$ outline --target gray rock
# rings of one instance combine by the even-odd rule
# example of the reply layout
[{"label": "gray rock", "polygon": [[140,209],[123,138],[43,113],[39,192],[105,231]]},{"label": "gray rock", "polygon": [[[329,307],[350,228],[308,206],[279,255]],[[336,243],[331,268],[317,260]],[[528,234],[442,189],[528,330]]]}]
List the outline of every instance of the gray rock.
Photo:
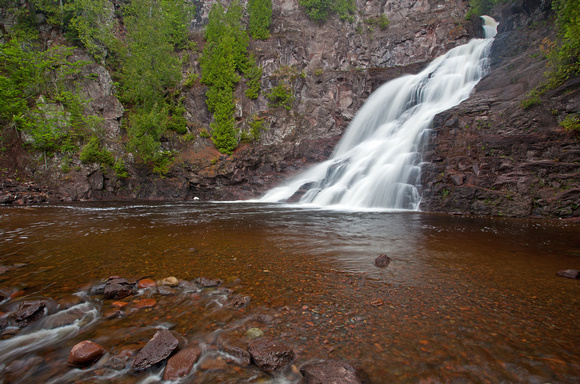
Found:
[{"label": "gray rock", "polygon": [[138,371],[146,369],[168,358],[174,350],[178,347],[179,343],[170,331],[164,329],[157,332],[153,337],[143,348],[136,357],[132,365],[133,370]]},{"label": "gray rock", "polygon": [[304,365],[300,370],[304,378],[303,384],[362,384],[361,380],[357,376],[356,371],[353,367],[346,363],[340,361],[331,360],[310,364]]}]

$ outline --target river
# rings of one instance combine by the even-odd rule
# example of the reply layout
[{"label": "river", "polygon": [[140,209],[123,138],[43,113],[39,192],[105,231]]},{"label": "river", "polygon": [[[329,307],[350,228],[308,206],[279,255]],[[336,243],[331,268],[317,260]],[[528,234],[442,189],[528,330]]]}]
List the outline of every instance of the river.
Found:
[{"label": "river", "polygon": [[[182,345],[197,343],[203,347],[203,357],[183,383],[299,382],[295,370],[307,362],[329,359],[347,361],[374,383],[494,383],[580,383],[580,281],[555,276],[560,269],[580,269],[580,225],[563,221],[528,220],[438,215],[418,212],[336,211],[267,203],[229,203],[187,202],[179,203],[87,203],[0,208],[0,265],[15,267],[0,275],[0,288],[20,291],[22,296],[4,300],[0,310],[7,318],[22,301],[45,297],[61,305],[51,310],[59,314],[64,299],[74,293],[87,308],[77,318],[80,322],[75,331],[50,339],[38,336],[43,329],[56,334],[57,326],[8,327],[0,339],[0,380],[15,382],[96,382],[119,383],[159,382],[163,366],[136,374],[130,371],[131,356],[125,358],[126,364],[110,363],[116,358],[143,345],[157,329],[166,327],[181,336]],[[199,277],[222,279],[222,289],[208,288],[194,292],[183,290],[172,296],[161,296],[153,292],[140,292],[138,297],[153,297],[159,302],[155,308],[124,310],[118,318],[104,316],[113,301],[85,294],[87,287],[112,275],[134,278],[149,277],[156,280],[172,275],[187,282]],[[296,352],[294,372],[289,368],[271,376],[253,366],[238,365],[219,350],[218,336],[227,335],[247,344],[246,330],[258,327],[271,338],[286,341]],[[83,340],[93,340],[108,351],[95,366],[82,370],[66,366],[67,356],[73,345]],[[239,310],[223,304],[234,294],[248,295],[250,303]],[[381,253],[394,259],[387,268],[377,268],[372,262]],[[27,369],[11,372],[22,361]],[[131,304],[135,296],[123,300]]]}]

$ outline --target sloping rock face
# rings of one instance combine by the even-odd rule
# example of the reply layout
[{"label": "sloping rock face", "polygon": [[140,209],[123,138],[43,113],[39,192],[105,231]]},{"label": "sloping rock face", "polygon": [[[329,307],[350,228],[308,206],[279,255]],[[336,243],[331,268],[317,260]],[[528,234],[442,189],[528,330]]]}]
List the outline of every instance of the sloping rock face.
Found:
[{"label": "sloping rock face", "polygon": [[555,39],[553,25],[549,20],[551,15],[550,1],[517,1],[513,6],[495,9],[492,15],[501,22],[498,35],[492,47],[490,72],[478,85],[473,95],[462,104],[437,116],[434,121],[433,133],[426,147],[426,163],[423,169],[424,195],[421,206],[423,210],[431,211],[489,215],[555,217],[580,217],[580,141],[577,134],[565,131],[559,123],[566,115],[580,111],[580,79],[574,79],[542,96],[541,103],[524,109],[521,103],[531,91],[545,80],[546,63],[542,46],[546,41]]}]

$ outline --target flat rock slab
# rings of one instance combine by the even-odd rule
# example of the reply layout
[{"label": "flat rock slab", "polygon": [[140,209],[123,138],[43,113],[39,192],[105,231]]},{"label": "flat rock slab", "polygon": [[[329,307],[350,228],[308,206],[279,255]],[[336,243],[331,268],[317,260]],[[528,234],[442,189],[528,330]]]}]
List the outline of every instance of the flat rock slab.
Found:
[{"label": "flat rock slab", "polygon": [[557,273],[557,276],[572,279],[576,279],[580,278],[580,271],[571,269],[567,269],[569,270],[562,270]]},{"label": "flat rock slab", "polygon": [[190,372],[194,365],[198,360],[201,354],[201,349],[198,347],[190,347],[180,351],[169,359],[163,376],[164,380],[177,380],[185,376]]},{"label": "flat rock slab", "polygon": [[39,319],[44,316],[44,310],[46,306],[46,302],[42,300],[36,301],[27,301],[22,303],[19,309],[16,313],[16,320],[20,326],[24,326],[31,322],[35,321]]},{"label": "flat rock slab", "polygon": [[251,342],[248,346],[248,351],[257,366],[266,372],[270,373],[290,363],[294,359],[295,354],[291,347],[280,341],[275,341],[269,338],[261,338]]},{"label": "flat rock slab", "polygon": [[308,364],[302,367],[299,371],[303,374],[305,384],[362,384],[361,380],[357,377],[355,369],[348,364],[340,361],[331,360],[327,361],[323,361],[318,363]]},{"label": "flat rock slab", "polygon": [[164,329],[157,332],[153,337],[143,348],[138,354],[132,366],[133,370],[138,371],[146,369],[166,359],[177,348],[179,343],[178,341],[169,330]]}]

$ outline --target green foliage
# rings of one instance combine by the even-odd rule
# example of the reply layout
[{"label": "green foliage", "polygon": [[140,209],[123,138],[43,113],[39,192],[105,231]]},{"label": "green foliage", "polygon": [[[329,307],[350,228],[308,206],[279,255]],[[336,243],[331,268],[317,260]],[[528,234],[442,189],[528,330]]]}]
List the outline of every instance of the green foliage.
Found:
[{"label": "green foliage", "polygon": [[570,132],[580,133],[580,116],[577,114],[574,115],[572,114],[568,115],[567,115],[565,119],[561,121],[560,125],[567,131]]},{"label": "green foliage", "polygon": [[185,108],[180,100],[176,105],[171,106],[169,110],[170,110],[171,115],[168,122],[168,129],[172,130],[180,134],[185,134],[188,132],[187,125],[187,121],[184,116]]},{"label": "green foliage", "polygon": [[247,85],[248,87],[245,92],[246,96],[251,99],[257,99],[261,88],[262,68],[256,64],[256,60],[251,54],[248,60],[249,64],[247,68],[244,73],[247,80]]},{"label": "green foliage", "polygon": [[257,97],[259,90],[256,86],[257,76],[261,76],[261,70],[255,69],[255,59],[248,60],[247,53],[249,38],[242,23],[242,9],[238,2],[234,1],[227,10],[219,3],[215,4],[210,11],[208,24],[205,33],[206,42],[200,61],[202,72],[202,82],[210,87],[206,93],[206,101],[209,111],[213,113],[213,120],[210,125],[212,132],[212,140],[219,151],[226,154],[231,154],[237,145],[236,130],[234,124],[235,101],[233,95],[235,87],[242,77],[237,72],[244,72],[249,78],[250,87]]},{"label": "green foliage", "polygon": [[378,16],[372,17],[364,20],[365,22],[366,23],[373,26],[377,26],[382,30],[386,29],[390,24],[390,22],[386,16],[385,14],[381,14]]},{"label": "green foliage", "polygon": [[272,14],[272,4],[271,0],[248,0],[249,26],[249,34],[255,39],[266,40],[270,35],[269,30]]},{"label": "green foliage", "polygon": [[548,88],[554,88],[567,80],[572,76],[580,76],[580,0],[554,0],[552,6],[556,13],[556,24],[558,28],[558,33],[559,41],[557,46],[549,52],[549,59],[552,69],[549,74],[549,81]]},{"label": "green foliage", "polygon": [[143,162],[154,164],[159,160],[160,154],[160,141],[162,134],[166,131],[168,124],[169,107],[165,104],[156,104],[150,109],[143,107],[139,108],[130,115],[127,129],[128,139],[128,147],[130,151],[138,155]]},{"label": "green foliage", "polygon": [[251,120],[249,122],[250,132],[250,136],[252,140],[259,140],[261,136],[262,132],[266,130],[264,126],[264,117],[258,117],[257,115],[253,115]]},{"label": "green foliage", "polygon": [[315,21],[320,22],[326,21],[332,13],[337,13],[342,20],[352,21],[354,19],[352,15],[356,12],[356,5],[355,0],[299,0],[299,4],[305,8],[305,12],[309,18]]},{"label": "green foliage", "polygon": [[70,20],[67,27],[69,36],[72,40],[80,42],[97,61],[104,63],[109,55],[119,50],[119,42],[115,37],[114,32],[117,26],[116,20],[113,16],[114,5],[108,0],[74,0],[65,4],[63,10],[66,14],[66,18]]},{"label": "green foliage", "polygon": [[541,104],[541,100],[539,95],[537,91],[533,91],[529,93],[527,97],[523,99],[520,103],[520,106],[524,109],[528,109],[536,105]]},{"label": "green foliage", "polygon": [[0,123],[5,126],[11,126],[23,132],[26,142],[32,145],[33,149],[55,152],[76,150],[75,141],[98,123],[98,119],[84,114],[85,100],[73,93],[65,90],[65,82],[70,85],[69,77],[77,74],[85,62],[69,62],[66,58],[72,54],[72,48],[56,46],[44,51],[30,40],[22,41],[15,37],[5,36],[5,42],[0,43]]},{"label": "green foliage", "polygon": [[98,163],[102,165],[107,165],[112,166],[115,164],[115,160],[111,153],[107,149],[101,148],[100,139],[96,136],[92,136],[88,143],[84,146],[81,152],[80,157],[81,162],[86,163]]},{"label": "green foliage", "polygon": [[472,16],[479,16],[483,15],[487,13],[496,5],[502,3],[507,3],[514,0],[469,0],[469,4],[471,8],[467,15],[468,18]]},{"label": "green foliage", "polygon": [[292,108],[292,104],[294,100],[292,89],[288,84],[284,83],[280,83],[269,92],[266,96],[270,101],[269,105],[273,107],[283,107],[289,110]]}]

